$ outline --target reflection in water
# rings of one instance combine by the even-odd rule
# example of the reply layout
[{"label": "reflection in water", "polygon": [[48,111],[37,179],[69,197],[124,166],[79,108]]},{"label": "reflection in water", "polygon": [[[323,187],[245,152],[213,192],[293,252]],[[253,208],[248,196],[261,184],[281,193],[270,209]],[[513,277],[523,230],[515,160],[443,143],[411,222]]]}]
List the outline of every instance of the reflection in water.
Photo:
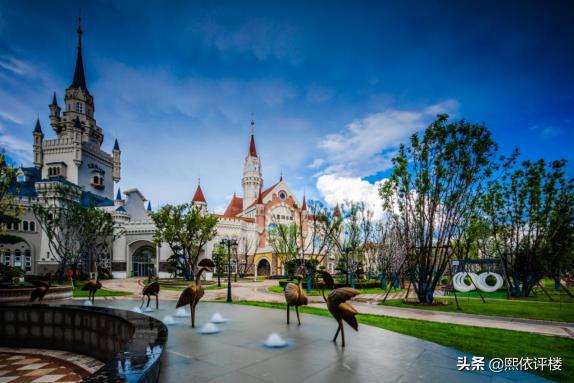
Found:
[{"label": "reflection in water", "polygon": [[138,382],[146,371],[151,368],[154,363],[161,357],[162,347],[158,345],[151,345],[146,346],[146,358],[139,363],[134,363],[129,352],[124,352],[121,360],[118,360],[117,369],[120,376],[124,377],[127,382]]}]

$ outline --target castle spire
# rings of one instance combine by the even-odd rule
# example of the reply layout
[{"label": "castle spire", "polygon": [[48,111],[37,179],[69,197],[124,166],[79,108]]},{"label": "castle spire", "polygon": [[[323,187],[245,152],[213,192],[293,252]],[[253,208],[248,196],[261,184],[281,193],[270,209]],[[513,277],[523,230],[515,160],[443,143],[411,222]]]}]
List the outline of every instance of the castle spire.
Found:
[{"label": "castle spire", "polygon": [[79,88],[85,91],[87,91],[86,81],[85,78],[83,61],[82,56],[82,42],[81,40],[83,32],[81,25],[82,20],[81,15],[78,18],[78,26],[76,31],[78,35],[77,56],[76,63],[72,85],[71,83],[70,88]]},{"label": "castle spire", "polygon": [[251,137],[249,151],[250,156],[255,157],[257,157],[257,153],[255,144],[254,133],[254,116],[252,112],[251,115]]}]

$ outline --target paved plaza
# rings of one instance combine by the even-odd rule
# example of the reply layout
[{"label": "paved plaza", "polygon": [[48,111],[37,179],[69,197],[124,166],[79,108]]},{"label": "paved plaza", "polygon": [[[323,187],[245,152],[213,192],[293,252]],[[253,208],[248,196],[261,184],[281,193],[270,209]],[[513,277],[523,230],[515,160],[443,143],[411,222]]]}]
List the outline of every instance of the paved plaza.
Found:
[{"label": "paved plaza", "polygon": [[[160,310],[146,313],[159,319],[169,315],[174,316],[175,324],[169,326],[167,349],[163,360],[160,381],[164,383],[179,382],[312,382],[424,382],[440,381],[445,382],[509,382],[540,382],[544,380],[536,376],[520,372],[510,372],[494,374],[489,371],[457,371],[457,358],[466,355],[461,352],[429,342],[377,328],[361,325],[358,333],[346,326],[347,348],[331,342],[337,323],[331,318],[302,314],[302,326],[285,324],[285,311],[219,303],[201,302],[198,307],[196,329],[190,328],[190,317],[175,317],[175,301],[160,301]],[[198,331],[218,311],[228,322],[217,325],[222,332],[212,335],[203,335]],[[95,305],[126,309],[137,308],[140,304],[132,300],[97,300]],[[288,341],[288,347],[279,349],[270,349],[263,346],[264,340],[275,331]],[[76,299],[75,304],[83,304]]]}]

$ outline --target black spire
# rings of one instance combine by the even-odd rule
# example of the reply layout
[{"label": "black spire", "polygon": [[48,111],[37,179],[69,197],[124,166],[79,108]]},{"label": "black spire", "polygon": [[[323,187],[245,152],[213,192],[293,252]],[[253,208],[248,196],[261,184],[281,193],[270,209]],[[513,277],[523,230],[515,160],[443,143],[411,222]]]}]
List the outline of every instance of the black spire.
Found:
[{"label": "black spire", "polygon": [[35,133],[43,133],[41,127],[40,122],[38,117],[35,127],[34,132]]},{"label": "black spire", "polygon": [[58,106],[56,94],[56,92],[54,92],[53,95],[52,105]]},{"label": "black spire", "polygon": [[113,150],[120,150],[119,145],[117,138],[116,137],[114,145]]},{"label": "black spire", "polygon": [[74,75],[72,85],[71,83],[70,88],[79,88],[85,91],[87,91],[82,55],[81,37],[83,32],[81,25],[81,16],[79,16],[79,21],[77,30],[78,36],[77,58],[76,63]]}]

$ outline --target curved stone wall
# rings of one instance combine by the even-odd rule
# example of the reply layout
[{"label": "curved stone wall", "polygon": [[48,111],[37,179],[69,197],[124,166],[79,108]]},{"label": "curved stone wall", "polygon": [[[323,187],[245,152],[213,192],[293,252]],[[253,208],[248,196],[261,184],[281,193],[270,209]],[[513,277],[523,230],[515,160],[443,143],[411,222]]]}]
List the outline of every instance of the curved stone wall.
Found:
[{"label": "curved stone wall", "polygon": [[[33,286],[28,288],[0,288],[0,303],[6,303],[29,302],[31,293],[35,289]],[[43,301],[52,300],[68,299],[72,298],[73,291],[71,286],[51,286]]]},{"label": "curved stone wall", "polygon": [[2,305],[0,309],[0,345],[8,347],[29,347],[64,350],[87,355],[106,363],[104,367],[83,381],[90,382],[156,382],[159,375],[160,361],[167,339],[167,328],[163,323],[151,317],[134,312],[98,307],[90,307],[66,305],[60,306],[36,305]]}]

